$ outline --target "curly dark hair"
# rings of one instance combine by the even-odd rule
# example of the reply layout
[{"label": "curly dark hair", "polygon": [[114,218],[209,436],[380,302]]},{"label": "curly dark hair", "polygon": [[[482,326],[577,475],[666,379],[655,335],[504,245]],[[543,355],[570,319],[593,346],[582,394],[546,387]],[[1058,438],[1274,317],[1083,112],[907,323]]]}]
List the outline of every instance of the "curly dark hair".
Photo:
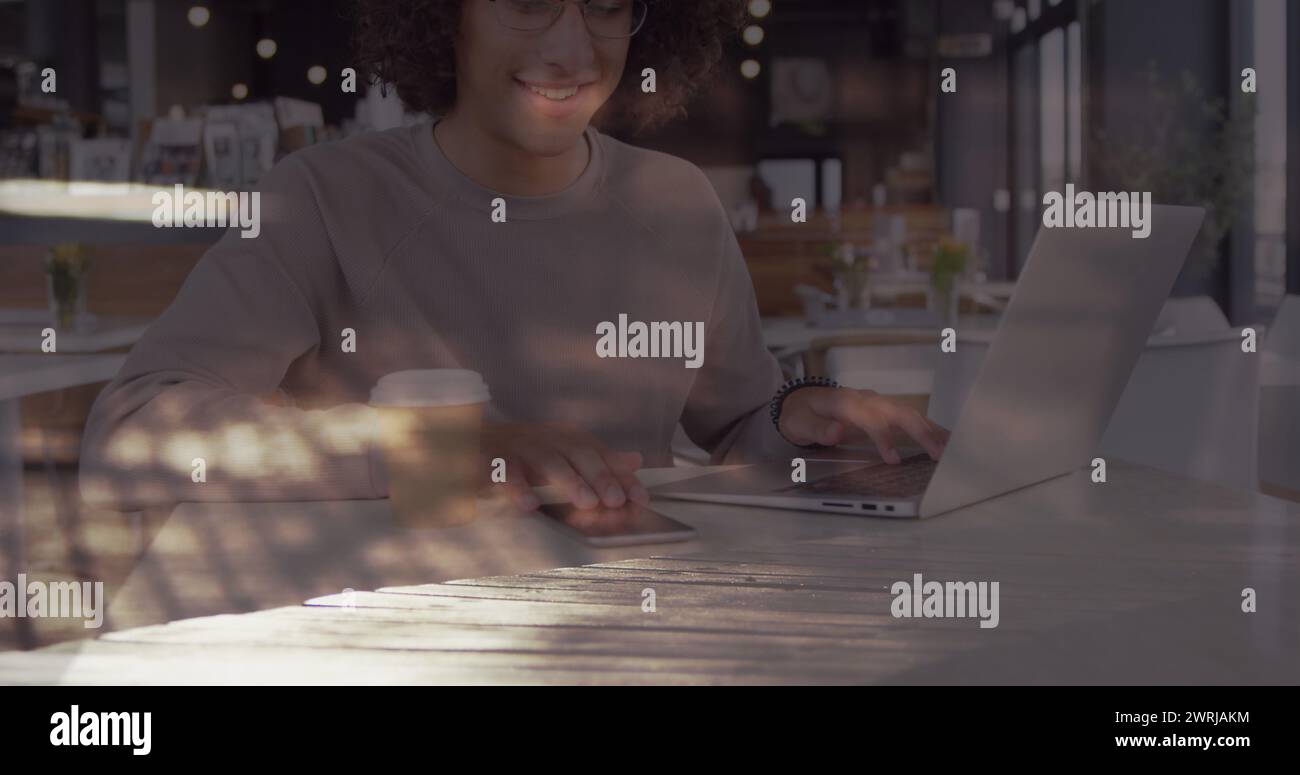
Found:
[{"label": "curly dark hair", "polygon": [[[598,114],[601,125],[625,127],[634,132],[652,128],[685,113],[685,107],[723,55],[723,46],[733,40],[743,16],[743,0],[648,0],[649,11],[642,29],[631,39],[624,74],[608,105]],[[441,115],[456,99],[454,39],[459,26],[463,0],[357,0],[353,10],[354,42],[359,69],[380,83],[394,88],[410,110]],[[642,68],[653,67],[656,72],[656,92],[641,94]]]}]

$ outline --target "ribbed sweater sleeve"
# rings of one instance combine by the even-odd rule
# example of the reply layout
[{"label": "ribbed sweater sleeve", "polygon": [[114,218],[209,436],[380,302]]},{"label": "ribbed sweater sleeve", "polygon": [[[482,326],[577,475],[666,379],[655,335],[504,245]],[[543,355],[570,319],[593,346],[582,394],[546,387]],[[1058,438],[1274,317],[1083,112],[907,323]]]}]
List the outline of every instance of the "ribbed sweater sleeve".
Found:
[{"label": "ribbed sweater sleeve", "polygon": [[784,440],[770,421],[768,404],[783,380],[780,367],[765,345],[752,282],[736,238],[729,226],[722,230],[720,271],[711,319],[707,327],[704,364],[692,387],[682,418],[683,428],[695,444],[710,452],[713,464],[751,462],[799,454],[798,449]]},{"label": "ribbed sweater sleeve", "polygon": [[103,390],[94,405],[83,440],[80,481],[83,499],[96,506],[126,510],[185,501],[242,500],[308,500],[382,497],[387,487],[372,450],[374,411],[363,404],[346,404],[317,411],[276,404],[277,391],[292,361],[322,344],[314,302],[337,291],[328,233],[308,189],[308,180],[290,158],[276,167],[264,182],[261,194],[261,234],[246,240],[233,228],[201,258],[172,303],[133,348],[121,373]]}]

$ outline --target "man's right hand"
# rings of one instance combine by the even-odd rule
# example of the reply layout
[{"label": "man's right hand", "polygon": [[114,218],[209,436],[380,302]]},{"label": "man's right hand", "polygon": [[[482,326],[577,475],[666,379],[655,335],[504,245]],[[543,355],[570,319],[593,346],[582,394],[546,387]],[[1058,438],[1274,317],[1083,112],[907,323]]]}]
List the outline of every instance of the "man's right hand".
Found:
[{"label": "man's right hand", "polygon": [[507,479],[504,485],[519,508],[529,511],[537,508],[540,503],[531,486],[557,485],[568,500],[580,509],[591,509],[601,505],[612,508],[620,507],[628,500],[644,505],[649,503],[649,494],[634,475],[643,462],[641,453],[613,451],[593,435],[575,426],[565,424],[485,423],[483,431],[482,452],[487,459],[502,458],[506,461]]}]

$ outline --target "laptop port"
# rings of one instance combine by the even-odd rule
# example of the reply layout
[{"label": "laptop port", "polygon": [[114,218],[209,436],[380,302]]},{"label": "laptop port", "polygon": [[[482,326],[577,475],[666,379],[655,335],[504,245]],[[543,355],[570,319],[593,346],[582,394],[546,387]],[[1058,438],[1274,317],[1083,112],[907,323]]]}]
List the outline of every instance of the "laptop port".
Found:
[{"label": "laptop port", "polygon": [[869,511],[876,511],[878,507],[876,504],[862,504],[862,509]]},{"label": "laptop port", "polygon": [[895,510],[895,507],[891,505],[888,505],[884,507],[886,511],[891,511],[891,512]]},{"label": "laptop port", "polygon": [[844,503],[826,502],[822,502],[823,506],[843,508],[852,508],[852,504]]}]

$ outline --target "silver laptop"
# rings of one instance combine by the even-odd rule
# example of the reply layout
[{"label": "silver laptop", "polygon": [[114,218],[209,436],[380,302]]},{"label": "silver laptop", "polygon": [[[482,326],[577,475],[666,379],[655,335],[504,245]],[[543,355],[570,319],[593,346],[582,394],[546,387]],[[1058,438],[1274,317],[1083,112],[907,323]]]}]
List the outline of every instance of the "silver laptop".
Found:
[{"label": "silver laptop", "polygon": [[653,494],[670,498],[889,517],[929,517],[1062,475],[1089,463],[1202,222],[1203,209],[1154,205],[1148,238],[1135,240],[1127,228],[1041,228],[1037,234],[1021,277],[939,462],[922,453],[908,455],[896,466],[873,460],[845,460],[841,450],[808,450],[806,483],[792,484],[790,460],[754,465],[659,486]]}]

